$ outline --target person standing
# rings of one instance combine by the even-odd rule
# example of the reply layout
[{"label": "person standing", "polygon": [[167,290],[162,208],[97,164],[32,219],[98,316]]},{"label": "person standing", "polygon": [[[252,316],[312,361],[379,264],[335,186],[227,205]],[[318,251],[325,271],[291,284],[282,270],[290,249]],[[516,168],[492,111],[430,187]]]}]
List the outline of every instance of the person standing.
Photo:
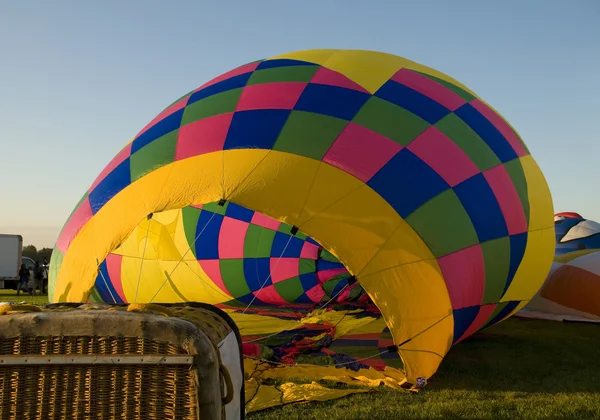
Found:
[{"label": "person standing", "polygon": [[17,296],[21,295],[20,294],[21,289],[27,290],[27,284],[29,279],[30,273],[25,264],[22,264],[20,269],[19,272],[19,279],[20,277],[19,283],[17,287]]}]

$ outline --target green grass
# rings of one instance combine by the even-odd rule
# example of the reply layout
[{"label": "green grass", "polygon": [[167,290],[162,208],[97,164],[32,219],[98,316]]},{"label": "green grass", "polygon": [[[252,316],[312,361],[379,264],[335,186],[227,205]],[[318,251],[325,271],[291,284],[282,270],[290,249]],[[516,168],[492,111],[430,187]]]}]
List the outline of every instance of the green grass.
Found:
[{"label": "green grass", "polygon": [[[322,403],[297,404],[268,410],[248,415],[249,420],[302,419],[350,420],[357,419],[508,419],[600,419],[600,326],[513,318],[465,340],[451,350],[434,376],[430,379],[427,387],[417,394],[405,393],[382,388],[370,393],[354,395],[345,398]],[[0,301],[24,301],[37,304],[46,303],[46,296],[21,296],[17,299],[14,292],[0,291]]]},{"label": "green grass", "polygon": [[285,406],[248,415],[250,420],[285,419],[324,419],[330,420],[375,419],[588,419],[600,418],[600,326],[513,318],[465,340],[450,351],[437,372],[429,381],[428,386],[416,395],[383,389],[327,402]]},{"label": "green grass", "polygon": [[48,303],[48,295],[39,295],[39,291],[40,290],[36,291],[36,296],[29,295],[29,293],[21,291],[20,297],[16,295],[16,291],[12,290],[4,290],[0,289],[0,302],[25,302],[31,304],[42,305]]}]

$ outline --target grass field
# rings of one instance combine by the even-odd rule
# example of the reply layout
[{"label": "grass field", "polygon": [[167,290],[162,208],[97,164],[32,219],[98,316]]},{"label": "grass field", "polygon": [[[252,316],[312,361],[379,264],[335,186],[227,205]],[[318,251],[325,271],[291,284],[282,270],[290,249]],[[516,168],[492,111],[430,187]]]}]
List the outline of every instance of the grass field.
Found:
[{"label": "grass field", "polygon": [[[468,339],[452,349],[426,388],[416,395],[383,389],[328,402],[286,406],[248,415],[249,420],[301,419],[351,420],[356,419],[540,419],[600,419],[600,326],[512,318]],[[46,296],[16,296],[11,292],[0,291],[0,301],[25,301],[33,303],[45,303]]]}]

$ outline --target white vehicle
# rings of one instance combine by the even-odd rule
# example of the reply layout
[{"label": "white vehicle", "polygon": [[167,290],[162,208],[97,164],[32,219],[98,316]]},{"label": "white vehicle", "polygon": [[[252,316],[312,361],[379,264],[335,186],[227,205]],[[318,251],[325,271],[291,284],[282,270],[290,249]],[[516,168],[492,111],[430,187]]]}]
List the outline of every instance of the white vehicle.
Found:
[{"label": "white vehicle", "polygon": [[19,273],[22,262],[23,237],[20,235],[0,234],[0,289],[14,285],[15,289],[19,279]]}]

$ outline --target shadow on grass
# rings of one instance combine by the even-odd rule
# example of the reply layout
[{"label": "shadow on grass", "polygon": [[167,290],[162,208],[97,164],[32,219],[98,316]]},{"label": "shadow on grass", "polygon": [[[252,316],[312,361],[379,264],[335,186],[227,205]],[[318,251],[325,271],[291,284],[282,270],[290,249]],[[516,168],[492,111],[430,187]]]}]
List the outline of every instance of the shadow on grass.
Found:
[{"label": "shadow on grass", "polygon": [[429,392],[437,390],[464,390],[557,393],[588,392],[597,393],[600,389],[600,325],[578,324],[536,320],[515,317],[471,337],[450,350],[437,372],[430,380],[427,388]]}]

